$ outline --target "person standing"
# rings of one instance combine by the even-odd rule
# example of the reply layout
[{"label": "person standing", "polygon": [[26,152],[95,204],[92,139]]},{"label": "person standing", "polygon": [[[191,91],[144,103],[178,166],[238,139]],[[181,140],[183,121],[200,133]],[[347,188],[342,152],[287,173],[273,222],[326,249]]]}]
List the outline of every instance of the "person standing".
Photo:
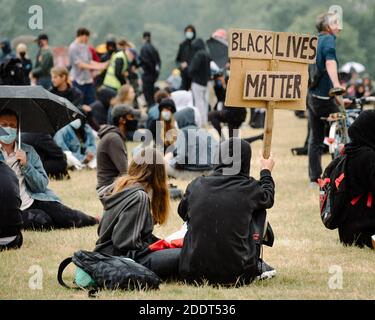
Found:
[{"label": "person standing", "polygon": [[73,86],[81,90],[83,94],[83,105],[89,105],[95,101],[95,89],[93,77],[91,73],[92,70],[103,70],[107,67],[108,63],[102,63],[93,61],[92,55],[89,48],[88,44],[90,35],[90,31],[85,28],[79,28],[76,33],[76,38],[74,42],[70,44],[69,49],[69,56],[71,67],[71,76],[73,80]]},{"label": "person standing", "polygon": [[208,119],[208,114],[209,94],[207,85],[210,77],[210,58],[208,53],[205,47],[203,40],[198,38],[194,40],[192,45],[195,52],[194,56],[188,68],[188,73],[192,80],[191,88],[193,95],[194,100],[194,104],[200,112],[201,116],[202,126],[206,126]]},{"label": "person standing", "polygon": [[185,39],[179,46],[178,52],[176,58],[176,63],[178,64],[181,71],[181,75],[182,81],[180,90],[186,90],[186,91],[190,90],[191,84],[191,79],[188,73],[188,67],[195,53],[192,44],[196,37],[196,28],[192,25],[188,25],[184,30]]},{"label": "person standing", "polygon": [[338,16],[332,13],[326,13],[319,16],[317,22],[316,26],[319,33],[317,50],[316,65],[318,72],[317,84],[309,89],[309,103],[308,118],[310,129],[310,133],[308,146],[309,172],[309,176],[311,184],[315,184],[322,174],[321,159],[321,145],[324,140],[324,135],[325,121],[320,118],[324,117],[328,117],[330,113],[338,112],[339,110],[333,98],[328,96],[330,89],[334,87],[342,87],[339,81],[338,74],[338,63],[336,53],[336,36],[340,31]]},{"label": "person standing", "polygon": [[154,98],[155,90],[154,85],[157,80],[158,79],[161,67],[161,62],[159,54],[157,49],[152,45],[151,40],[151,32],[143,32],[143,38],[144,44],[141,49],[140,54],[141,66],[143,69],[142,81],[143,85],[143,92],[149,109],[154,103]]},{"label": "person standing", "polygon": [[52,85],[50,72],[54,65],[53,55],[51,50],[49,46],[49,40],[47,34],[40,34],[37,39],[38,46],[40,48],[37,55],[34,69],[32,71],[32,77],[36,79],[36,84],[42,86],[46,89],[49,89]]},{"label": "person standing", "polygon": [[16,51],[16,55],[21,61],[23,70],[24,78],[24,84],[26,85],[30,85],[30,78],[29,78],[31,70],[32,70],[32,62],[27,55],[27,46],[23,43],[21,43],[17,45]]}]

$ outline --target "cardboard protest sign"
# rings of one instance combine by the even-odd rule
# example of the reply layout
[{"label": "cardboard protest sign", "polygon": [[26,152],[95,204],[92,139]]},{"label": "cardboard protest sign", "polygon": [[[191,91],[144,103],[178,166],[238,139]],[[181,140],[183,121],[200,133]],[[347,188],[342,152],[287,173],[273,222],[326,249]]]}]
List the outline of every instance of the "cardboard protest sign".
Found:
[{"label": "cardboard protest sign", "polygon": [[308,77],[308,64],[315,63],[317,48],[317,36],[303,35],[291,33],[258,30],[230,29],[229,34],[229,43],[228,50],[230,61],[230,75],[227,88],[225,105],[234,107],[267,108],[267,114],[265,126],[264,151],[264,156],[268,158],[270,150],[273,122],[273,108],[281,109],[302,110],[306,109],[306,101]]}]

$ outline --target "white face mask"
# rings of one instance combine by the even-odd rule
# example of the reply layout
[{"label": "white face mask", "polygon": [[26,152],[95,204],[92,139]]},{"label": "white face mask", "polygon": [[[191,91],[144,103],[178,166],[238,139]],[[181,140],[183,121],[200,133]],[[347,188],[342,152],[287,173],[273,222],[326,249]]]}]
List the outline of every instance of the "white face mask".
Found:
[{"label": "white face mask", "polygon": [[70,123],[70,124],[74,129],[78,130],[81,126],[82,124],[81,119],[77,119]]},{"label": "white face mask", "polygon": [[162,111],[161,114],[162,119],[166,121],[170,121],[171,119],[172,113],[169,111]]},{"label": "white face mask", "polygon": [[194,35],[195,34],[191,31],[187,31],[186,33],[185,31],[185,35],[186,39],[190,40],[193,39]]}]

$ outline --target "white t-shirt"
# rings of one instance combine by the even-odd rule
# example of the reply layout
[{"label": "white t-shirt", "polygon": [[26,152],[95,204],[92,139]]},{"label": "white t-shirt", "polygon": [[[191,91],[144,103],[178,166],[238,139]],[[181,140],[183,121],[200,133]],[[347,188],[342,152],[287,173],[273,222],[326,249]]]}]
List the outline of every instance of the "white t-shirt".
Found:
[{"label": "white t-shirt", "polygon": [[[20,208],[22,211],[27,209],[28,208],[32,205],[34,201],[28,193],[26,188],[25,179],[21,171],[21,168],[19,163],[16,158],[16,153],[14,152],[9,155],[7,153],[0,145],[0,149],[4,157],[5,161],[5,162],[15,173],[18,179],[19,183],[20,195],[22,203]],[[15,150],[17,150],[17,143],[15,146]]]}]

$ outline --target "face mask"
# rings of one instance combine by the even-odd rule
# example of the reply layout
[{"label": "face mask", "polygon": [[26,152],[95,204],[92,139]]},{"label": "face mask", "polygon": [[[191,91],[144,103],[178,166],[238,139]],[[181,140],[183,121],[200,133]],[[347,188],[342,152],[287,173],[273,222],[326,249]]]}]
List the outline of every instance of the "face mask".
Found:
[{"label": "face mask", "polygon": [[25,58],[26,54],[26,52],[20,52],[20,56],[21,58]]},{"label": "face mask", "polygon": [[195,34],[191,31],[187,31],[186,33],[185,31],[185,37],[189,40],[193,39],[194,35]]},{"label": "face mask", "polygon": [[137,129],[138,121],[136,120],[127,120],[126,123],[126,130],[130,132],[138,130]]},{"label": "face mask", "polygon": [[77,130],[81,127],[82,121],[81,123],[81,119],[77,119],[70,123],[70,124],[73,128]]},{"label": "face mask", "polygon": [[0,137],[0,141],[7,145],[11,144],[16,140],[17,136],[17,129],[12,128],[8,127],[2,127],[2,129],[9,135],[1,136]]},{"label": "face mask", "polygon": [[170,111],[162,111],[161,114],[162,119],[166,121],[170,121],[171,119],[172,114],[171,113]]}]

